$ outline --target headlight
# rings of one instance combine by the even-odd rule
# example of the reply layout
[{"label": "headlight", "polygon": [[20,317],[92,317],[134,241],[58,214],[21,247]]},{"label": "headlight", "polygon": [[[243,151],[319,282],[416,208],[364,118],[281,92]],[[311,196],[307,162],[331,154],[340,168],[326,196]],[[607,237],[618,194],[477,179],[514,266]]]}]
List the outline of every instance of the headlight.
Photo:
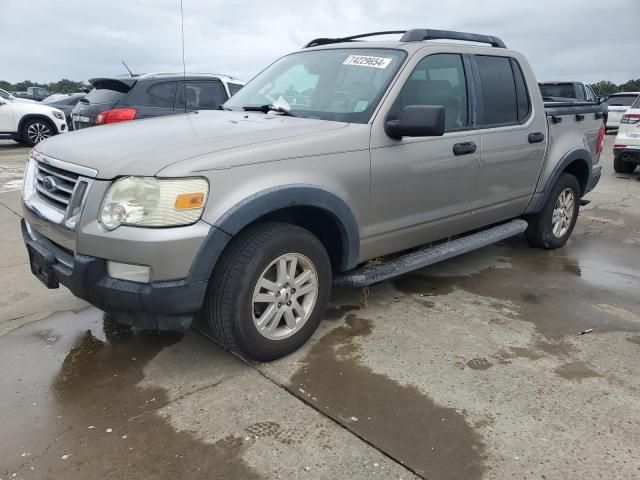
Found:
[{"label": "headlight", "polygon": [[132,225],[146,227],[163,227],[185,225],[195,223],[201,216],[204,209],[209,188],[207,180],[200,178],[172,179],[158,179],[154,177],[124,177],[113,183],[107,192],[101,206],[99,220],[105,228],[112,230],[121,225]]},{"label": "headlight", "polygon": [[64,113],[63,113],[59,111],[55,111],[53,112],[52,112],[54,117],[58,119],[63,120],[65,118]]}]

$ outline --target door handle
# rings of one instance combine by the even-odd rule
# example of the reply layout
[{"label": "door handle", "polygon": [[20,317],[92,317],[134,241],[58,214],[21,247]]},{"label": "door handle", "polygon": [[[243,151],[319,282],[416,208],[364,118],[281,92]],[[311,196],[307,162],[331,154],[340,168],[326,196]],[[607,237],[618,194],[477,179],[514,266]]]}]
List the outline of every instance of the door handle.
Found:
[{"label": "door handle", "polygon": [[462,143],[458,143],[453,146],[453,152],[456,156],[474,153],[476,150],[476,144],[473,142],[464,142]]},{"label": "door handle", "polygon": [[530,144],[543,142],[545,137],[544,133],[540,132],[536,132],[534,133],[530,133],[528,136],[528,141]]}]

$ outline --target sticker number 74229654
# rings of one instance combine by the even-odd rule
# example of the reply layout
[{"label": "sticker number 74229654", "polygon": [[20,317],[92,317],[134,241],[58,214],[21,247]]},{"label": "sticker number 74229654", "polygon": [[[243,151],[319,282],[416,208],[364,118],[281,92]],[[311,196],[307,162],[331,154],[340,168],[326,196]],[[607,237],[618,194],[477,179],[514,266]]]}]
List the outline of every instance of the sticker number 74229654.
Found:
[{"label": "sticker number 74229654", "polygon": [[391,58],[369,56],[353,55],[349,55],[345,60],[342,65],[353,65],[360,66],[383,69],[386,69],[391,62]]}]

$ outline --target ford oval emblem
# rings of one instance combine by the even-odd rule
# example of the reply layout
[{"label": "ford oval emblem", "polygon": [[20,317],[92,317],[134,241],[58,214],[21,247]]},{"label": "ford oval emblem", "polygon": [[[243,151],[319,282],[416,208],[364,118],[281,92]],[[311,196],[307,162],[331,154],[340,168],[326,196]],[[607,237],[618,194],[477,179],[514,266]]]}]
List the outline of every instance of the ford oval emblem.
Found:
[{"label": "ford oval emblem", "polygon": [[43,188],[49,192],[51,192],[56,191],[58,186],[55,177],[51,176],[45,176],[42,181]]}]

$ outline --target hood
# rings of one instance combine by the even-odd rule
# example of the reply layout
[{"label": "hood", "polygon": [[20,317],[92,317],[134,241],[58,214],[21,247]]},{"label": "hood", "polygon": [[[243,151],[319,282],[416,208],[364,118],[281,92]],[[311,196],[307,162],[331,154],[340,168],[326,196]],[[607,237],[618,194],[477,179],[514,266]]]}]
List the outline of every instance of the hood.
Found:
[{"label": "hood", "polygon": [[53,158],[98,170],[97,178],[108,179],[123,175],[155,175],[161,170],[177,162],[184,164],[186,160],[207,155],[207,165],[209,169],[222,168],[256,162],[256,157],[230,160],[228,155],[214,155],[218,152],[228,151],[259,144],[271,144],[298,137],[317,135],[346,127],[344,123],[284,116],[276,114],[266,114],[259,112],[202,111],[93,127],[50,138],[38,144],[36,151]]}]

